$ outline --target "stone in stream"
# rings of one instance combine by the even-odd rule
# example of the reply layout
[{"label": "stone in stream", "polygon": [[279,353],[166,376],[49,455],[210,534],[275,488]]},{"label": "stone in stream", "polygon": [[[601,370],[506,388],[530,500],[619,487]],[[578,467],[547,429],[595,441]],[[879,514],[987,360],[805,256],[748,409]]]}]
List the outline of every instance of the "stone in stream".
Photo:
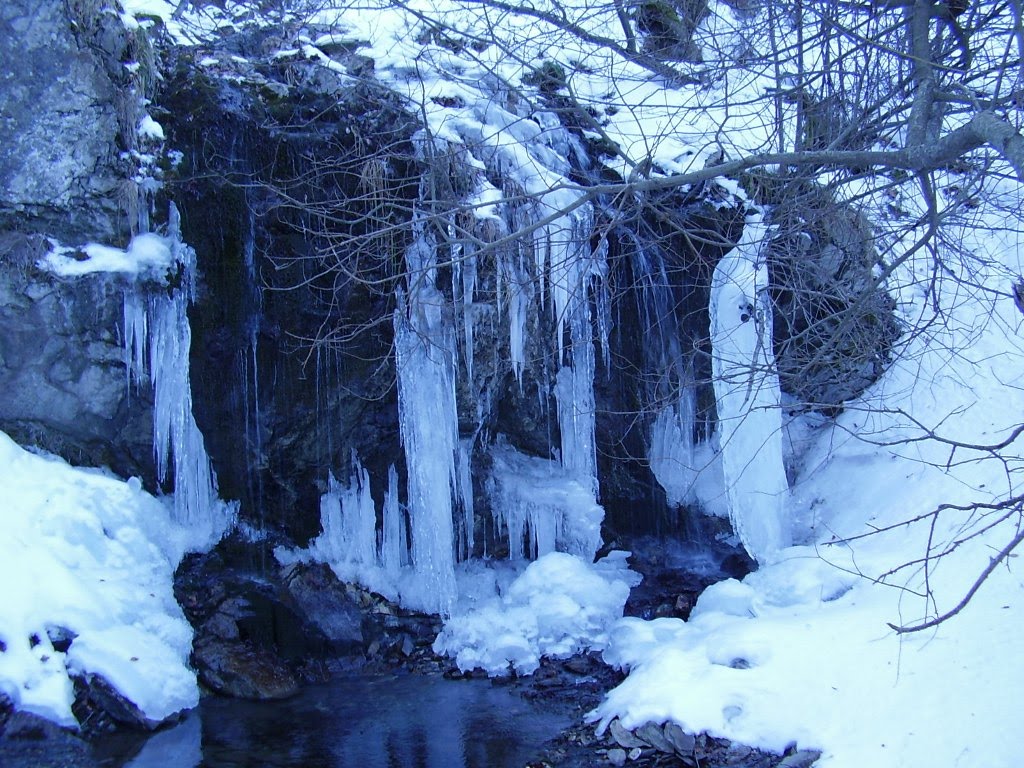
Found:
[{"label": "stone in stream", "polygon": [[211,689],[221,694],[238,698],[258,700],[269,700],[287,698],[298,693],[299,684],[294,674],[276,657],[264,650],[247,643],[227,642],[207,637],[196,644],[193,654],[193,660],[202,682]]}]

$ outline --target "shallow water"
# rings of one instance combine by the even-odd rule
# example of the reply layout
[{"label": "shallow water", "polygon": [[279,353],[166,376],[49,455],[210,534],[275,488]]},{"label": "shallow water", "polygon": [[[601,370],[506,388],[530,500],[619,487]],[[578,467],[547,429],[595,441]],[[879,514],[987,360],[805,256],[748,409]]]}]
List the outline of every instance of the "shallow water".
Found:
[{"label": "shallow water", "polygon": [[142,746],[111,742],[100,748],[106,755],[101,764],[129,768],[239,768],[244,767],[373,768],[520,768],[541,751],[539,747],[570,724],[568,715],[524,699],[512,691],[483,680],[451,681],[436,677],[402,676],[349,678],[305,689],[296,697],[282,702],[250,702],[210,697],[180,725],[150,737]]}]

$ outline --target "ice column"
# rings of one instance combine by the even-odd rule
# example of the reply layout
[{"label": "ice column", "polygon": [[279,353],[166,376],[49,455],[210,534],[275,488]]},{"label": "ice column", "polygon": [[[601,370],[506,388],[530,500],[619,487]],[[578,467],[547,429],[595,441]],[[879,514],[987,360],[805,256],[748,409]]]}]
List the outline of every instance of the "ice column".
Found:
[{"label": "ice column", "polygon": [[735,530],[749,554],[760,563],[770,562],[779,550],[791,544],[791,532],[785,509],[788,486],[783,465],[779,383],[772,348],[772,317],[767,294],[767,269],[759,251],[767,232],[759,215],[748,217],[741,240],[716,266],[712,280],[710,304],[713,373],[722,461],[730,517]]},{"label": "ice column", "polygon": [[316,539],[316,547],[325,560],[332,563],[349,564],[377,565],[376,512],[370,489],[369,474],[353,453],[353,470],[348,486],[341,485],[331,473],[328,479],[328,491],[321,496],[321,524],[324,532]]},{"label": "ice column", "polygon": [[390,465],[388,475],[388,489],[383,506],[383,525],[381,533],[380,559],[382,567],[391,580],[397,580],[403,566],[407,565],[408,554],[407,547],[407,528],[404,514],[400,506],[398,496],[398,477],[394,465]]},{"label": "ice column", "polygon": [[408,294],[400,299],[395,315],[395,335],[400,427],[408,474],[408,507],[410,522],[412,564],[422,589],[418,596],[409,595],[412,607],[436,613],[449,614],[456,596],[454,562],[453,489],[457,487],[456,462],[458,447],[458,427],[455,394],[454,335],[444,315],[446,300],[437,287],[434,245],[421,228],[406,254]]},{"label": "ice column", "polygon": [[[548,260],[551,299],[556,319],[556,347],[559,357],[564,357],[563,338],[566,323],[569,329],[571,366],[562,366],[557,375],[555,389],[561,438],[562,465],[597,493],[596,445],[594,419],[595,407],[593,388],[595,369],[595,354],[589,296],[592,281],[597,281],[597,291],[604,290],[602,279],[604,271],[603,252],[591,253],[592,210],[586,205],[565,215],[543,229],[544,241],[536,246],[543,248]],[[547,202],[565,208],[567,200]]]},{"label": "ice column", "polygon": [[153,421],[154,431],[153,441],[158,480],[164,483],[173,464],[174,516],[177,521],[194,530],[199,537],[213,543],[234,521],[234,508],[219,499],[216,478],[200,431],[193,416],[189,368],[191,333],[186,310],[195,293],[195,252],[181,241],[178,211],[172,203],[166,243],[170,251],[170,263],[177,272],[169,279],[170,285],[156,289],[134,286],[126,291],[124,302],[126,364],[131,378],[140,384],[148,372],[154,395]]}]

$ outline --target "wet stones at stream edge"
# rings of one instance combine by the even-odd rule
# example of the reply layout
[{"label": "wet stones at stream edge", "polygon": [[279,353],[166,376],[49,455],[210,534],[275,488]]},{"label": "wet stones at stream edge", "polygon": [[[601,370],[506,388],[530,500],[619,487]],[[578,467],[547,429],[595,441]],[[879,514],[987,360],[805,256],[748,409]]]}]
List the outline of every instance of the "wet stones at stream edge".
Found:
[{"label": "wet stones at stream edge", "polygon": [[419,671],[437,672],[439,668],[430,647],[440,627],[440,619],[406,611],[368,590],[341,582],[326,564],[298,563],[281,569],[269,558],[259,558],[258,546],[229,540],[208,554],[191,556],[183,562],[175,576],[175,594],[195,632],[192,661],[202,684],[214,693],[259,701],[286,698],[298,692],[302,684],[322,682],[334,675],[349,672],[375,672],[402,666]]},{"label": "wet stones at stream edge", "polygon": [[[604,664],[596,652],[563,660],[543,659],[537,672],[527,677],[494,678],[492,684],[510,686],[524,697],[550,706],[569,715],[575,723],[557,737],[543,746],[528,768],[604,768],[608,766],[635,766],[641,768],[809,768],[819,756],[818,752],[793,749],[780,755],[700,734],[690,734],[676,723],[658,724],[650,723],[630,731],[615,720],[602,735],[596,734],[596,725],[585,721],[586,714],[599,704],[606,692],[624,679],[622,673]],[[482,673],[462,673],[451,667],[445,674],[452,679],[481,677]]]}]

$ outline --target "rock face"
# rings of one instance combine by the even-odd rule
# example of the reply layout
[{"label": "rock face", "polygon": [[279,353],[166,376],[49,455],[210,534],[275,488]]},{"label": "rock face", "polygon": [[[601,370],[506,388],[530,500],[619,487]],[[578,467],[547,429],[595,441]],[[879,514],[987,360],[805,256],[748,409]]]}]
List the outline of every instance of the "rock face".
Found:
[{"label": "rock face", "polygon": [[121,288],[112,281],[98,276],[63,282],[38,271],[34,265],[50,248],[50,237],[73,246],[89,241],[123,244],[129,235],[130,165],[121,155],[132,148],[139,95],[135,87],[140,77],[125,66],[140,56],[140,39],[127,31],[119,17],[97,0],[13,0],[0,6],[0,59],[19,63],[0,72],[0,392],[0,427],[21,443],[39,445],[77,464],[107,466],[122,475],[141,475],[154,487],[148,392],[129,398],[121,342]]},{"label": "rock face", "polygon": [[0,427],[21,443],[38,445],[83,466],[108,466],[124,476],[152,477],[152,427],[146,400],[148,392],[129,395],[122,343],[117,334],[122,320],[122,288],[113,280],[101,275],[65,282],[36,271],[34,262],[48,248],[42,237],[0,233],[0,392]]},{"label": "rock face", "polygon": [[[373,77],[372,61],[356,54],[358,40],[329,43],[338,67],[329,68],[296,53],[281,55],[283,39],[300,30],[237,28],[204,47],[161,50],[160,79],[144,32],[129,30],[101,0],[11,0],[0,9],[0,56],[23,64],[0,73],[0,271],[0,429],[80,463],[107,465],[121,474],[140,474],[154,487],[147,394],[128,395],[120,349],[120,301],[117,285],[92,277],[64,285],[33,270],[51,236],[73,245],[90,240],[122,245],[138,225],[138,125],[144,96],[182,162],[168,169],[157,211],[172,197],[181,211],[184,240],[197,250],[202,286],[191,316],[193,406],[226,499],[240,499],[243,519],[282,532],[301,545],[319,532],[319,504],[329,470],[344,477],[354,454],[369,471],[372,495],[380,509],[391,464],[404,481],[393,351],[393,320],[414,211],[428,205],[473,237],[439,246],[455,257],[461,249],[498,241],[527,214],[510,203],[504,219],[477,219],[465,208],[477,169],[457,144],[425,156],[418,115]],[[595,386],[597,470],[610,533],[677,532],[678,526],[645,460],[652,415],[686,386],[696,388],[698,438],[705,440],[716,422],[709,364],[707,289],[715,262],[738,238],[737,213],[701,186],[645,197],[624,223],[606,221],[613,329],[598,362]],[[783,227],[775,245],[776,346],[785,390],[804,401],[833,409],[878,375],[894,334],[886,296],[871,285],[872,256],[862,248],[861,224],[812,191],[806,192],[824,216],[810,228]],[[559,447],[554,318],[548,308],[528,313],[522,379],[512,371],[508,317],[502,317],[501,249],[480,248],[472,278],[455,278],[457,258],[443,258],[438,280],[454,330],[474,338],[470,350],[459,348],[459,436],[476,440],[477,528],[484,528],[486,456],[479,445],[503,434],[518,450],[550,459]],[[584,153],[586,136],[555,86],[539,82],[539,97],[566,121],[554,131],[579,145],[571,172],[585,182],[614,173]],[[678,12],[699,19],[705,4],[693,1]],[[468,281],[476,286],[468,309],[459,301]],[[825,326],[841,334],[841,345],[820,337]],[[824,353],[837,346],[847,357],[837,365]],[[490,168],[494,188],[515,184]],[[851,323],[849,314],[869,304],[871,312]],[[768,182],[754,197],[772,202]],[[654,272],[667,276],[651,291]],[[654,291],[664,300],[652,309]]]},{"label": "rock face", "polygon": [[5,66],[0,74],[0,228],[25,229],[26,225],[62,238],[112,239],[123,231],[124,217],[119,210],[125,174],[117,153],[126,147],[118,138],[122,130],[118,109],[129,96],[120,89],[127,72],[122,63],[129,37],[116,14],[100,12],[104,4],[95,0],[11,0],[0,7],[0,59],[18,66]]}]

